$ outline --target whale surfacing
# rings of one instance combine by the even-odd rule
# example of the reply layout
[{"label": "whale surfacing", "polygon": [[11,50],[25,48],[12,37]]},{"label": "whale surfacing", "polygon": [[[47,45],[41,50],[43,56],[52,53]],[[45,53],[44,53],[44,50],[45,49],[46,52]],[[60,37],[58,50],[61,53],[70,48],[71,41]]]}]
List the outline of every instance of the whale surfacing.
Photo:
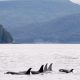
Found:
[{"label": "whale surfacing", "polygon": [[73,72],[74,69],[69,70],[65,69],[59,69],[59,72],[69,73]]},{"label": "whale surfacing", "polygon": [[11,72],[11,71],[4,73],[6,74],[17,75],[30,75],[30,72],[32,68],[30,68],[26,71],[20,72]]},{"label": "whale surfacing", "polygon": [[49,66],[48,68],[47,66],[48,64],[45,65],[44,69],[44,73],[47,72],[51,72],[52,70],[52,64],[53,64],[52,62]]},{"label": "whale surfacing", "polygon": [[44,68],[44,72],[48,71],[47,70],[47,65],[49,64],[46,64]]},{"label": "whale surfacing", "polygon": [[43,69],[44,65],[42,65],[38,71],[31,71],[32,74],[38,74],[43,73]]},{"label": "whale surfacing", "polygon": [[52,71],[52,64],[54,63],[51,63],[48,68],[47,71]]}]

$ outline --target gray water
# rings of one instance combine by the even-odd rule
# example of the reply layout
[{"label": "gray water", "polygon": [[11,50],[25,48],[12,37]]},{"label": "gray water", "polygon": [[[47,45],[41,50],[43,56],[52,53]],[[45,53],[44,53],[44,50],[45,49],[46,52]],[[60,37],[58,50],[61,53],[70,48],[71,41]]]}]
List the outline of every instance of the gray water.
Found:
[{"label": "gray water", "polygon": [[[0,45],[0,80],[79,80],[80,78],[80,53],[79,55],[80,51],[80,45],[76,45],[75,43],[75,45],[65,44],[16,44],[18,45],[14,44],[10,44],[8,45],[6,44],[2,45]],[[51,73],[47,73],[34,75],[30,74],[32,75],[12,75],[4,74],[5,72],[10,71],[16,71],[14,72],[22,71],[26,71],[28,68],[32,67],[32,70],[38,70],[43,63],[44,66],[47,62],[49,67],[50,62],[51,63],[53,63],[53,69],[52,67],[53,71]],[[73,67],[74,71],[73,73],[65,74],[67,73],[60,73],[59,70],[60,69],[62,68],[67,69],[72,69]]]}]

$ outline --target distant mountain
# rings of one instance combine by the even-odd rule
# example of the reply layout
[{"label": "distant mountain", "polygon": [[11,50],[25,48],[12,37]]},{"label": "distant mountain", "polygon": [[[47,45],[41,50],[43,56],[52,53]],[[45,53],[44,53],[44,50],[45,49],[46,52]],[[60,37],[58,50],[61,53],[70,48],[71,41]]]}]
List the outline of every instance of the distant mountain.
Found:
[{"label": "distant mountain", "polygon": [[[36,42],[40,43],[38,42],[42,43],[40,42],[47,43],[73,43],[78,42],[80,41],[79,38],[79,34],[77,32],[73,33],[69,32],[69,27],[73,27],[70,25],[68,28],[62,25],[64,21],[64,25],[67,25],[65,20],[62,18],[60,17],[68,17],[68,18],[72,16],[74,18],[73,14],[75,14],[80,13],[80,6],[71,2],[68,0],[17,0],[15,1],[4,1],[0,2],[0,24],[4,24],[5,28],[10,32],[17,43],[36,43]],[[68,22],[68,24],[71,24],[71,22]],[[68,30],[66,31],[65,29],[67,28]],[[56,26],[58,27],[55,28],[55,26]],[[72,21],[75,22],[75,20]],[[71,16],[68,16],[69,15]],[[53,26],[54,25],[54,28]]]},{"label": "distant mountain", "polygon": [[80,14],[75,14],[73,15],[65,16],[65,17],[53,20],[50,21],[45,23],[41,23],[31,24],[23,27],[19,29],[15,35],[16,35],[16,38],[17,42],[24,43],[80,43]]},{"label": "distant mountain", "polygon": [[14,0],[12,1],[6,1],[0,2],[0,22],[2,25],[3,23],[5,27],[9,29],[10,28],[11,33],[13,33],[11,30],[18,28],[19,29],[21,27],[25,26],[25,25],[39,22],[43,22],[51,20],[57,18],[72,14],[76,13],[80,13],[80,6],[71,2],[68,0],[22,0],[18,1],[20,0],[16,1],[18,0],[14,1]]},{"label": "distant mountain", "polygon": [[13,39],[9,32],[4,29],[2,25],[0,25],[0,43],[12,43],[13,41]]}]

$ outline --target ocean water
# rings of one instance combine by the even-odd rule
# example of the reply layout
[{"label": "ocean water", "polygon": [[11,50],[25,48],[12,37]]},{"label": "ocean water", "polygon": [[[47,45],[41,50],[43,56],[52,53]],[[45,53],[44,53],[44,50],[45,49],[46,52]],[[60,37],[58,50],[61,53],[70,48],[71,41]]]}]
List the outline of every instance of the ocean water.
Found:
[{"label": "ocean water", "polygon": [[[0,80],[80,80],[80,45],[78,44],[4,44],[0,45]],[[3,74],[6,73],[8,71],[12,71],[16,72],[23,71],[27,71],[31,66],[32,70],[37,70],[35,71],[39,70],[39,69],[41,65],[46,65],[44,64],[48,63],[48,67],[50,63],[53,63],[52,69],[54,70],[50,73],[38,74],[34,75],[30,74],[32,75],[13,75]],[[60,73],[59,70],[60,69],[72,69],[72,68],[74,69],[73,73],[67,73],[69,74],[64,73]]]}]

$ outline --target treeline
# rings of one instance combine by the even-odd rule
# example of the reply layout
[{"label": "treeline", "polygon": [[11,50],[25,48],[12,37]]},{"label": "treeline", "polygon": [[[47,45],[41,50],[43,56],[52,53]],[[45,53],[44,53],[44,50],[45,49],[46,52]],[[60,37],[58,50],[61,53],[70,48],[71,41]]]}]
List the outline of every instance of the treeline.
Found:
[{"label": "treeline", "polygon": [[13,38],[9,32],[3,27],[4,26],[0,24],[0,43],[13,43]]}]

